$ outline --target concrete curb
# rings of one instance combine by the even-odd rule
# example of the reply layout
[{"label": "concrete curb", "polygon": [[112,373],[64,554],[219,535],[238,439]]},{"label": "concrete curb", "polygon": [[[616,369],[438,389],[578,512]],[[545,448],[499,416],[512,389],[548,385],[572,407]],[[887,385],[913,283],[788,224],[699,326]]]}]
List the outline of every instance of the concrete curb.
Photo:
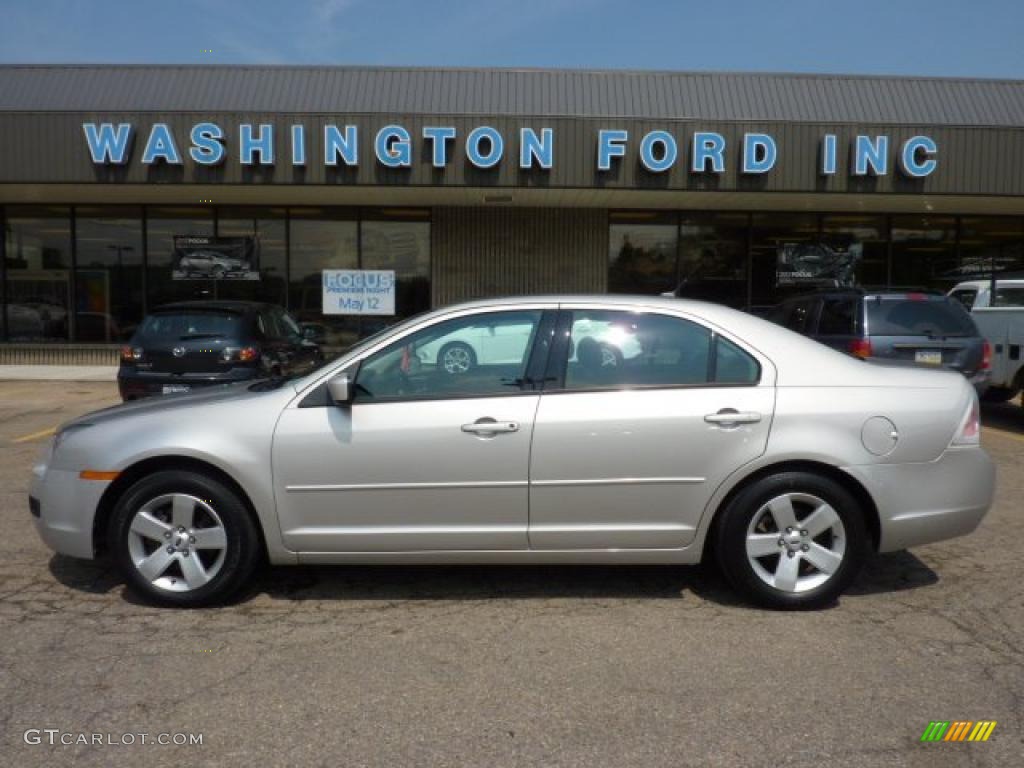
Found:
[{"label": "concrete curb", "polygon": [[48,365],[0,365],[0,381],[116,381],[118,367],[110,366],[70,366]]}]

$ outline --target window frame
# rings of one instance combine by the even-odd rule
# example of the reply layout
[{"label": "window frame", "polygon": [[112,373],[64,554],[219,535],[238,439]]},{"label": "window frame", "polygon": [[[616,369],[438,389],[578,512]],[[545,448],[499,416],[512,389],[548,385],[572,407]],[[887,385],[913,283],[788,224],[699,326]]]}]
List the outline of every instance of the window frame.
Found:
[{"label": "window frame", "polygon": [[[765,366],[762,357],[751,350],[748,345],[701,319],[683,315],[637,307],[584,305],[565,307],[560,308],[555,331],[556,339],[549,356],[542,394],[577,394],[640,391],[750,388],[764,385]],[[709,346],[707,380],[699,383],[671,384],[639,384],[598,387],[576,387],[570,388],[566,386],[566,373],[570,356],[569,351],[574,312],[592,310],[631,314],[654,315],[693,324],[709,332]],[[749,357],[757,367],[757,376],[753,382],[718,382],[713,380],[716,370],[719,338],[727,340]]]}]

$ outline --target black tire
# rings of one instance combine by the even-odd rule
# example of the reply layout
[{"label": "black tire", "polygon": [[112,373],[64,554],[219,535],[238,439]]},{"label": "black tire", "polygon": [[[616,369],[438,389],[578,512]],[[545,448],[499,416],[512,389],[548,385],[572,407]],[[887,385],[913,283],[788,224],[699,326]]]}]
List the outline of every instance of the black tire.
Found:
[{"label": "black tire", "polygon": [[[759,479],[739,492],[722,511],[717,523],[714,545],[717,562],[725,577],[744,598],[760,606],[775,609],[815,609],[831,605],[853,581],[862,567],[868,551],[868,541],[863,510],[859,502],[841,485],[826,477],[806,472],[785,472]],[[755,515],[762,519],[762,511],[769,501],[787,494],[814,496],[833,508],[842,524],[845,541],[845,550],[838,566],[822,583],[802,591],[785,591],[769,584],[757,573],[747,554],[747,537]],[[767,573],[781,564],[783,558],[789,556],[788,543],[780,544],[778,556],[767,555],[757,561]],[[820,572],[806,561],[800,551],[795,551],[797,566],[805,576],[813,577]],[[797,523],[808,518],[807,508],[800,501],[795,506]],[[808,540],[811,544],[832,541],[830,531]],[[795,534],[770,533],[771,537],[798,536],[802,533],[797,524]]]},{"label": "black tire", "polygon": [[[260,539],[257,529],[246,505],[237,493],[215,478],[194,471],[162,470],[140,479],[119,498],[111,517],[108,529],[108,545],[114,561],[131,589],[149,602],[169,606],[191,608],[223,603],[238,591],[247,581],[260,559]],[[215,552],[219,562],[215,575],[204,585],[187,591],[174,591],[157,586],[140,573],[133,560],[130,541],[133,537],[131,526],[137,512],[153,500],[172,494],[187,495],[201,500],[213,510],[223,528],[226,541],[222,557],[218,551],[192,549],[190,554],[197,562]],[[186,582],[180,566],[172,564],[163,579],[173,581],[177,574],[181,574],[181,583]],[[206,514],[197,505],[196,518]],[[154,542],[135,538],[135,542],[146,541],[147,548]],[[148,554],[164,548],[162,543]],[[180,554],[176,552],[178,563],[183,565]]]},{"label": "black tire", "polygon": [[993,403],[1003,403],[1008,402],[1018,395],[1021,390],[1001,387],[989,387],[982,397],[982,401]]},{"label": "black tire", "polygon": [[[472,347],[465,343],[455,341],[444,345],[439,352],[437,360],[441,370],[450,375],[461,375],[468,372],[477,365],[477,357]],[[445,364],[446,356],[453,351],[465,352],[470,367],[463,371],[454,371],[449,369]]]}]

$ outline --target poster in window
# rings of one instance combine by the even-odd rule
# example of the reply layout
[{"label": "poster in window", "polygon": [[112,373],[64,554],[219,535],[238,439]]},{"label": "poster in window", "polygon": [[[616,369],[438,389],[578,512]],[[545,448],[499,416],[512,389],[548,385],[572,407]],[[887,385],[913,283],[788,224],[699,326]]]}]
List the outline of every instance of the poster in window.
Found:
[{"label": "poster in window", "polygon": [[224,237],[201,235],[176,235],[173,239],[172,280],[259,280],[258,249],[253,237]]},{"label": "poster in window", "polygon": [[853,243],[846,245],[831,244],[823,242],[810,241],[797,243],[783,243],[778,246],[776,270],[776,286],[802,286],[819,288],[854,287],[856,266],[863,256],[863,243]]}]

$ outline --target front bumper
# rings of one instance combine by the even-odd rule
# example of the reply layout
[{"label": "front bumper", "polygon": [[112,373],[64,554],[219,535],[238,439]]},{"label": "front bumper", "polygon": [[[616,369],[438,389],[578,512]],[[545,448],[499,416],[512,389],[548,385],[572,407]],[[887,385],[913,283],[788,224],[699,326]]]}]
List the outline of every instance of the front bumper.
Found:
[{"label": "front bumper", "polygon": [[900,550],[969,534],[977,527],[991,506],[995,488],[995,466],[985,451],[977,447],[950,448],[936,461],[923,464],[884,464],[843,467],[844,471],[855,477],[869,492],[877,505],[880,521],[879,551],[884,552]]},{"label": "front bumper", "polygon": [[76,471],[58,470],[47,467],[45,463],[39,463],[34,467],[30,487],[32,518],[39,534],[45,544],[58,553],[91,560],[95,557],[93,530],[95,515],[101,496],[109,485],[109,481],[82,480]]}]

